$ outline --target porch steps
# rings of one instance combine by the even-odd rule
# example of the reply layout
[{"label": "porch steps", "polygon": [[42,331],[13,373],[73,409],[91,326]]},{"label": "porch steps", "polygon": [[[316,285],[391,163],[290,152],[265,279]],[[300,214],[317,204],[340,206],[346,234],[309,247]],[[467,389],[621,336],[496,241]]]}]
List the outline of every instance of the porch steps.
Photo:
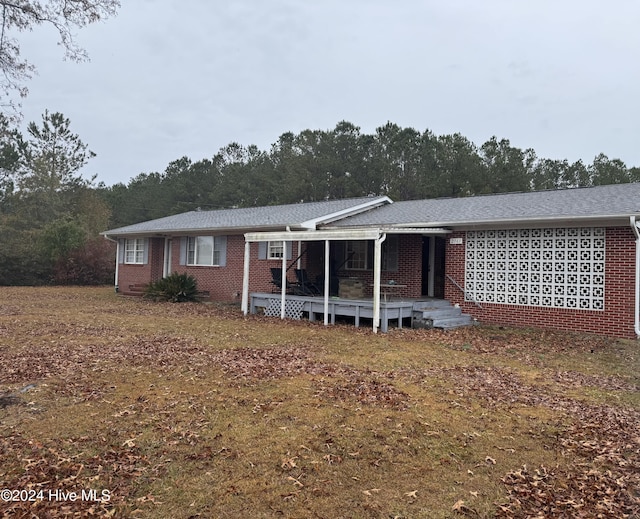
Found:
[{"label": "porch steps", "polygon": [[467,314],[463,314],[460,308],[452,305],[449,301],[441,299],[432,299],[427,301],[419,301],[414,303],[412,325],[415,328],[426,328],[453,329],[465,326],[470,326],[474,324],[473,318]]},{"label": "porch steps", "polygon": [[131,284],[126,287],[119,287],[118,293],[121,295],[138,297],[142,297],[144,295],[144,291],[146,286],[145,284]]}]

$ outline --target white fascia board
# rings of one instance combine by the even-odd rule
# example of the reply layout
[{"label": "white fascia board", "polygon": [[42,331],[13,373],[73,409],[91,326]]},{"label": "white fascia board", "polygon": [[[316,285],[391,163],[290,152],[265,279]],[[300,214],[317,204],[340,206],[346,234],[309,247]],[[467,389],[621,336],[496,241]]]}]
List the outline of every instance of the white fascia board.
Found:
[{"label": "white fascia board", "polygon": [[326,215],[305,221],[300,224],[303,227],[312,230],[317,229],[317,226],[321,224],[327,224],[362,212],[374,208],[381,206],[387,203],[390,204],[394,202],[387,196],[373,198],[369,201]]},{"label": "white fascia board", "polygon": [[[560,217],[556,216],[544,217],[518,218],[492,219],[486,220],[456,221],[426,222],[415,222],[403,224],[395,224],[388,228],[410,228],[417,229],[422,228],[426,230],[435,227],[446,228],[498,228],[532,226],[546,227],[571,226],[575,227],[587,224],[594,225],[607,225],[616,226],[627,225],[630,215],[581,215],[579,216],[564,216]],[[640,212],[635,215],[640,217]]]},{"label": "white fascia board", "polygon": [[381,233],[379,229],[352,229],[354,230],[295,231],[247,233],[244,235],[247,242],[286,241],[317,241],[328,240],[332,241],[357,240],[369,240],[378,239]]},{"label": "white fascia board", "polygon": [[498,220],[479,220],[463,222],[434,222],[430,225],[464,228],[474,228],[478,227],[495,229],[498,228],[530,226],[549,227],[578,227],[586,225],[611,226],[627,226],[630,215],[591,215],[587,216],[581,215],[579,216],[556,216],[525,218],[506,218]]},{"label": "white fascia board", "polygon": [[388,234],[414,234],[434,236],[442,235],[446,235],[454,232],[450,229],[439,227],[381,227],[379,231]]}]

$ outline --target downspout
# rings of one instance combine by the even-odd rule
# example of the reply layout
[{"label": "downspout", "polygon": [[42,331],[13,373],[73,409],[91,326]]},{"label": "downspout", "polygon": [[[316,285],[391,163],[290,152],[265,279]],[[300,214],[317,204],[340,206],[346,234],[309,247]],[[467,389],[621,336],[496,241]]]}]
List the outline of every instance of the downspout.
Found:
[{"label": "downspout", "polygon": [[325,257],[324,262],[325,266],[324,281],[324,325],[327,326],[329,322],[329,309],[330,275],[330,240],[325,240]]},{"label": "downspout", "polygon": [[119,290],[119,285],[118,287],[119,279],[119,268],[120,246],[120,239],[113,239],[106,235],[104,235],[105,239],[116,243],[116,251],[115,266],[114,287],[116,294]]},{"label": "downspout", "polygon": [[638,229],[636,222],[636,215],[630,217],[630,224],[634,234],[635,238],[635,296],[634,319],[634,328],[636,337],[640,337],[640,232]]}]

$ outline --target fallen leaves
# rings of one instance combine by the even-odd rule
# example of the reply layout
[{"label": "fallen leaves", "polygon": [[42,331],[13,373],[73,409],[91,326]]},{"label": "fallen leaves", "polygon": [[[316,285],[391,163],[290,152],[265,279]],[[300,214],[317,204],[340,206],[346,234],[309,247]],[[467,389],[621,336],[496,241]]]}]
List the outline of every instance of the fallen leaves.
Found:
[{"label": "fallen leaves", "polygon": [[[237,309],[197,305],[152,305],[142,301],[112,301],[106,310],[96,302],[89,319],[70,312],[60,318],[50,300],[42,314],[33,302],[18,303],[0,306],[0,413],[0,486],[15,488],[113,488],[110,503],[73,504],[1,505],[0,516],[78,517],[83,516],[167,516],[177,508],[185,484],[185,503],[193,517],[219,516],[224,505],[227,516],[246,517],[248,502],[263,516],[340,516],[335,503],[349,503],[355,517],[420,516],[433,505],[433,515],[481,517],[525,517],[621,517],[637,515],[640,483],[640,422],[637,411],[623,407],[623,402],[636,402],[637,378],[621,363],[600,370],[592,354],[618,346],[601,338],[477,328],[455,332],[395,330],[382,338],[361,330],[240,317]],[[33,427],[41,419],[57,425],[67,418],[77,422],[74,435]],[[17,391],[28,382],[37,382],[38,389],[25,398]],[[87,306],[60,289],[64,305]],[[592,397],[592,389],[626,393]],[[625,355],[632,359],[635,350],[627,348]],[[573,360],[565,363],[557,354]]]},{"label": "fallen leaves", "polygon": [[531,471],[525,466],[506,475],[503,479],[509,490],[509,502],[499,506],[497,517],[509,519],[537,514],[553,517],[586,517],[617,518],[640,516],[640,441],[637,434],[640,429],[640,413],[634,410],[604,406],[583,406],[575,408],[574,422],[561,435],[559,441],[565,456],[574,461],[566,468],[552,470],[542,467]]}]

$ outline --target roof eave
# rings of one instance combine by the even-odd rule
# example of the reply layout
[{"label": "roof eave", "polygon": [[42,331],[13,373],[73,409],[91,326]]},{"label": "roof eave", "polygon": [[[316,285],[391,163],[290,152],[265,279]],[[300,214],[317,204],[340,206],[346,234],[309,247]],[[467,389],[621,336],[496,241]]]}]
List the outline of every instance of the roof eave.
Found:
[{"label": "roof eave", "polygon": [[640,212],[636,213],[607,215],[577,215],[557,217],[513,218],[477,220],[448,220],[424,222],[412,222],[392,224],[379,222],[367,225],[337,226],[327,228],[385,228],[389,233],[393,229],[410,229],[414,230],[421,229],[446,228],[495,228],[499,226],[502,228],[530,226],[542,227],[547,226],[578,226],[586,224],[609,226],[627,226],[631,216],[640,217]]},{"label": "roof eave", "polygon": [[107,238],[151,236],[199,235],[203,233],[210,233],[216,235],[225,235],[234,234],[241,235],[250,232],[257,231],[261,232],[272,231],[276,232],[289,230],[308,230],[299,224],[297,225],[257,225],[249,227],[234,227],[180,228],[155,229],[143,230],[135,230],[119,232],[109,231],[104,231],[99,233]]},{"label": "roof eave", "polygon": [[309,230],[316,230],[319,225],[324,225],[347,217],[356,215],[368,210],[376,208],[386,204],[390,204],[394,202],[387,196],[373,198],[365,202],[330,214],[307,220],[301,223],[301,226]]}]

